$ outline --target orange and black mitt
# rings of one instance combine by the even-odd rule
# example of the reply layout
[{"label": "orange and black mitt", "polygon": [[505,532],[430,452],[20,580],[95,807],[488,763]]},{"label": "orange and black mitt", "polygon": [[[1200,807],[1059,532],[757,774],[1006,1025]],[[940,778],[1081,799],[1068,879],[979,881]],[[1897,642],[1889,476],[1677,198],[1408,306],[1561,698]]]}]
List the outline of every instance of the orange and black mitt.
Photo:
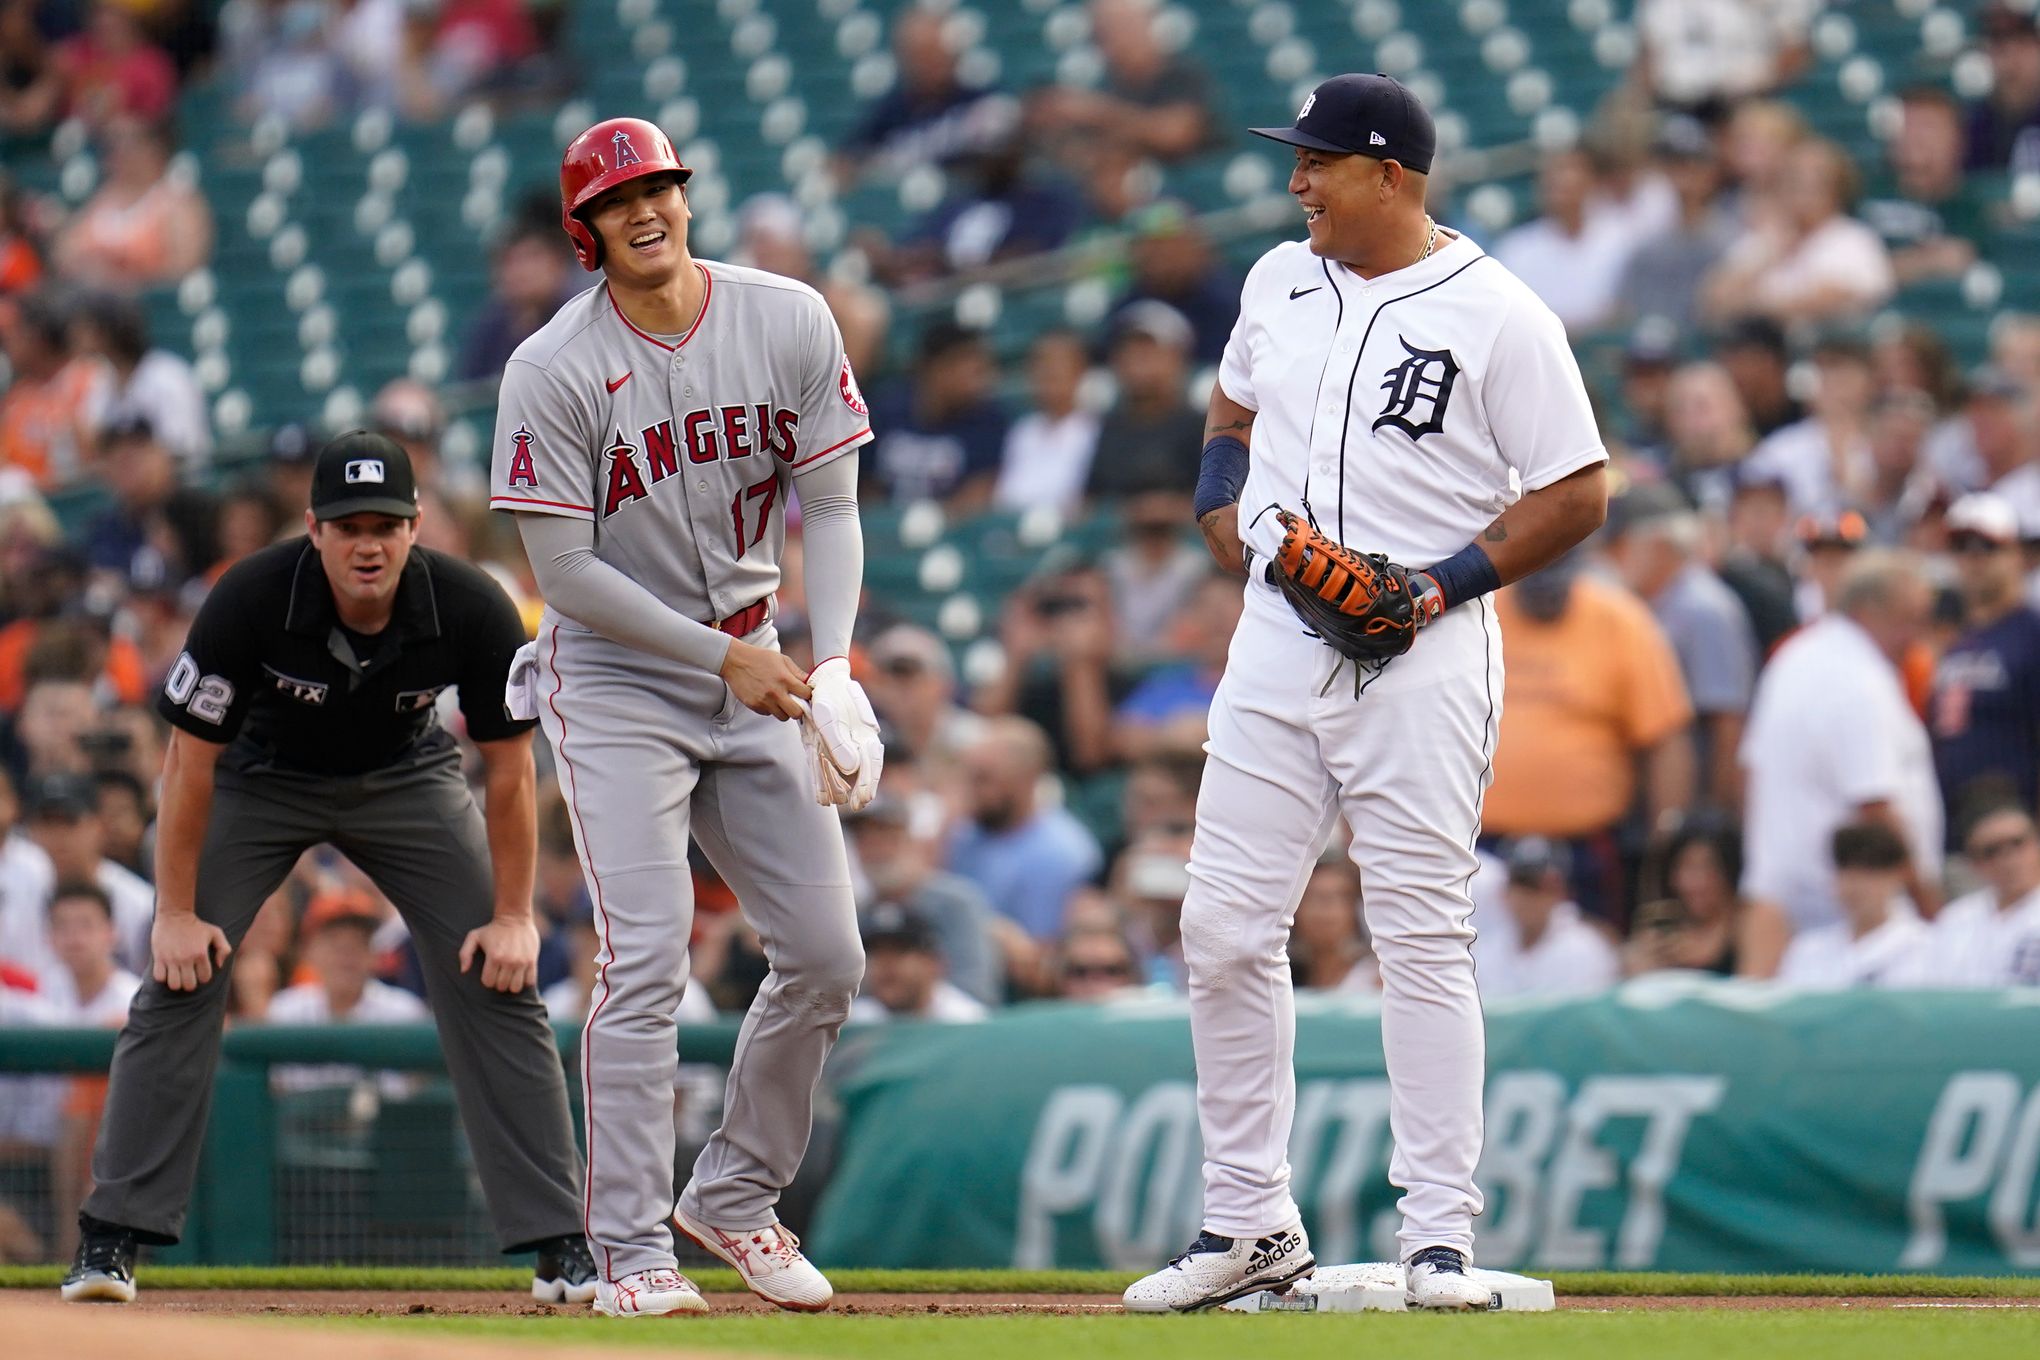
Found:
[{"label": "orange and black mitt", "polygon": [[1279,507],[1275,512],[1285,532],[1280,547],[1267,568],[1267,579],[1281,591],[1303,622],[1333,649],[1358,662],[1381,663],[1400,655],[1410,647],[1420,623],[1420,608],[1412,594],[1423,582],[1411,580],[1413,573],[1380,554],[1362,554],[1333,540],[1303,518]]}]

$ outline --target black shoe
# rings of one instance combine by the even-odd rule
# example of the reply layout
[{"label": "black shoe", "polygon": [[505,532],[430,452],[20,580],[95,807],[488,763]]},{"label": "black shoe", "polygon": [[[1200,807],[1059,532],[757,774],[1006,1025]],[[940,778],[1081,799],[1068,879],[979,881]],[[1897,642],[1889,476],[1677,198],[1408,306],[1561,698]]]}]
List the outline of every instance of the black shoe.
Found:
[{"label": "black shoe", "polygon": [[60,1297],[67,1302],[96,1302],[129,1303],[135,1298],[134,1265],[137,1239],[122,1228],[83,1229],[73,1265],[60,1286]]},{"label": "black shoe", "polygon": [[590,1304],[595,1297],[597,1273],[589,1248],[583,1235],[573,1234],[552,1239],[538,1246],[531,1292],[535,1300],[553,1304]]}]

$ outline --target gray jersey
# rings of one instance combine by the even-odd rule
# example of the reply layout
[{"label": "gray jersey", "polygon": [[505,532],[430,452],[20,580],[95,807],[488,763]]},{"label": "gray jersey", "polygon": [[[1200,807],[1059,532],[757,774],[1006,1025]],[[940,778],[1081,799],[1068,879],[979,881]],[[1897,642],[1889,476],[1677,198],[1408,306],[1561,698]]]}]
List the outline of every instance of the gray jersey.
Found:
[{"label": "gray jersey", "polygon": [[712,261],[696,261],[708,284],[700,315],[685,336],[662,340],[631,325],[602,283],[575,297],[512,355],[502,382],[492,462],[491,508],[594,520],[596,555],[684,614],[706,621],[736,614],[779,588],[787,493],[794,477],[857,448],[872,437],[868,415],[834,320],[817,291],[794,279]]}]

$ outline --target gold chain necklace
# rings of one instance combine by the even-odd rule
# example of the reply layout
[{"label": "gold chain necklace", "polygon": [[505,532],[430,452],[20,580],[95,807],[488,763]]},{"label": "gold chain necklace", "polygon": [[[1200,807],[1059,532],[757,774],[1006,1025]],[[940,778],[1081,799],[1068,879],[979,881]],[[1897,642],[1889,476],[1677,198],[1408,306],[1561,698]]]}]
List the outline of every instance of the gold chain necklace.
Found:
[{"label": "gold chain necklace", "polygon": [[1430,257],[1435,247],[1437,232],[1435,220],[1427,213],[1427,241],[1423,251],[1415,263],[1420,264]]}]

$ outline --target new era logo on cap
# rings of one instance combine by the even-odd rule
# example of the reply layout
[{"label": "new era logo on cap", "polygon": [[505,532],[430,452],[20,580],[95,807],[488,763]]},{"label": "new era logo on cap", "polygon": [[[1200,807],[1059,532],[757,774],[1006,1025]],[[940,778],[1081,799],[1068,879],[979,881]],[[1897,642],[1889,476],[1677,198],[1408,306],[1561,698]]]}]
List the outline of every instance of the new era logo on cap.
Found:
[{"label": "new era logo on cap", "polygon": [[347,462],[345,469],[345,480],[348,484],[367,483],[380,484],[386,482],[386,471],[384,462],[379,459],[358,459]]},{"label": "new era logo on cap", "polygon": [[1373,146],[1386,146],[1386,139],[1377,132],[1369,132],[1369,144]]}]

